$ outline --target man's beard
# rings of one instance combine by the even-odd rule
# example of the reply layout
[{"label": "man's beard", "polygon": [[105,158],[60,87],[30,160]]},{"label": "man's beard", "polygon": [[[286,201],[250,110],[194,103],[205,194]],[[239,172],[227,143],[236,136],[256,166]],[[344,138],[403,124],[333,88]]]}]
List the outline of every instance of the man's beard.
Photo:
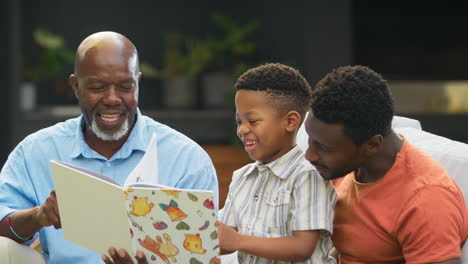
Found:
[{"label": "man's beard", "polygon": [[120,139],[125,136],[128,132],[129,130],[129,126],[128,115],[127,115],[124,122],[121,124],[117,131],[107,132],[101,130],[96,121],[96,118],[93,116],[91,125],[90,126],[92,132],[99,138],[105,141],[116,141]]}]

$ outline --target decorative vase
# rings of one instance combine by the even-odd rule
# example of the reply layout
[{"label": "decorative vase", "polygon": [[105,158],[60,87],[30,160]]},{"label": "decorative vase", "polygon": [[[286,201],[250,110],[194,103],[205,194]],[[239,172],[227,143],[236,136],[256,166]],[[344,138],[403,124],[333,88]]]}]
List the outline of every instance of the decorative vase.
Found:
[{"label": "decorative vase", "polygon": [[202,88],[204,104],[204,108],[226,108],[227,104],[226,103],[228,93],[233,89],[234,80],[230,74],[223,72],[212,72],[204,75],[202,82],[203,83]]},{"label": "decorative vase", "polygon": [[187,76],[178,75],[173,77],[167,78],[163,80],[163,97],[164,99],[163,103],[165,107],[170,108],[194,108],[196,100],[195,95],[195,84],[193,79]]},{"label": "decorative vase", "polygon": [[34,83],[30,82],[24,82],[20,84],[19,95],[19,105],[21,110],[26,111],[30,111],[36,108],[36,86]]}]

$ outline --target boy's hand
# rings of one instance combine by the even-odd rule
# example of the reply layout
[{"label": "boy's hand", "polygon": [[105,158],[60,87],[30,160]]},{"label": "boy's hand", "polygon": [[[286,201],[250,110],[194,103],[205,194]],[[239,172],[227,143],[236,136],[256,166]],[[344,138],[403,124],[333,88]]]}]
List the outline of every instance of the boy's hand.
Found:
[{"label": "boy's hand", "polygon": [[220,248],[223,250],[232,252],[235,251],[239,250],[242,237],[243,236],[239,233],[233,228],[226,225],[219,221],[216,222],[219,242]]},{"label": "boy's hand", "polygon": [[[109,254],[111,258],[105,255],[102,255],[102,260],[107,264],[132,264],[134,263],[128,253],[123,249],[122,249],[118,251],[114,248],[110,248],[109,250]],[[147,261],[145,256],[143,252],[141,251],[137,251],[137,253],[135,257],[137,259],[138,263],[139,264],[147,264]]]}]

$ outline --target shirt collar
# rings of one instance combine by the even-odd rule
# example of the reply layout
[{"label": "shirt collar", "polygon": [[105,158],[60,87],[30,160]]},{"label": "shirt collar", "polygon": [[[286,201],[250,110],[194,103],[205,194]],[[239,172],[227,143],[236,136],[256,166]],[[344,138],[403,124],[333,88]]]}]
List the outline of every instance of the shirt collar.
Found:
[{"label": "shirt collar", "polygon": [[270,170],[273,174],[282,179],[287,178],[296,167],[303,161],[303,157],[304,153],[297,144],[288,152],[279,158],[267,164],[260,161],[256,161],[253,166],[252,166],[246,171],[244,175],[248,175],[256,169],[259,171],[262,171],[266,169]]},{"label": "shirt collar", "polygon": [[[148,137],[144,122],[143,117],[139,109],[137,109],[136,114],[136,122],[128,138],[124,144],[114,155],[111,159],[126,158],[135,150],[141,151],[145,151],[147,147],[148,140],[146,140]],[[87,144],[84,138],[83,129],[85,120],[82,114],[78,121],[78,125],[76,126],[75,137],[73,148],[70,155],[71,158],[76,158],[81,155],[88,158],[95,158],[106,159],[100,155],[90,148]]]}]

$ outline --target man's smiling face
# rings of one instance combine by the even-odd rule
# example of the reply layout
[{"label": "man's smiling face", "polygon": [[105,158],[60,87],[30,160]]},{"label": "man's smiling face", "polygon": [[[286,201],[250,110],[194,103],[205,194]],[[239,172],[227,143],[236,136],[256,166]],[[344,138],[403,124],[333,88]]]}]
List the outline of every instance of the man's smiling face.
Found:
[{"label": "man's smiling face", "polygon": [[98,138],[108,141],[118,140],[127,134],[134,123],[138,104],[138,83],[140,76],[138,69],[138,61],[136,53],[130,52],[126,52],[125,48],[112,46],[108,44],[109,46],[90,48],[86,53],[80,63],[75,77],[74,89],[87,125],[90,129]]}]

